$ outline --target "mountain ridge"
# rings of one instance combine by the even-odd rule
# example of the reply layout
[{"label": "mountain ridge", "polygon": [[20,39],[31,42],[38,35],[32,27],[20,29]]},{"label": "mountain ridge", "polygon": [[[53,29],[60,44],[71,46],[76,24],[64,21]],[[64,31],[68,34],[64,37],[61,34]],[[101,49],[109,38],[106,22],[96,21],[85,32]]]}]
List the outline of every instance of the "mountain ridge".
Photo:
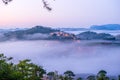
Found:
[{"label": "mountain ridge", "polygon": [[118,35],[117,37],[107,33],[98,33],[90,31],[85,31],[81,33],[76,35],[71,33],[65,32],[58,29],[54,29],[49,27],[40,26],[36,26],[31,28],[25,29],[21,30],[23,29],[21,29],[10,31],[3,33],[0,34],[0,41],[13,40],[120,40],[120,38]]}]

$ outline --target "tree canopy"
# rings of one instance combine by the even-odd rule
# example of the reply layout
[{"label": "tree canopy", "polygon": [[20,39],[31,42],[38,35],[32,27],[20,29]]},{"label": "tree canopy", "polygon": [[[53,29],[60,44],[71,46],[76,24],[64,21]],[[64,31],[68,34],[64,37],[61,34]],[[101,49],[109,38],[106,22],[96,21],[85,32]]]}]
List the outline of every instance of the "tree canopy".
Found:
[{"label": "tree canopy", "polygon": [[5,54],[0,54],[0,80],[41,80],[41,79],[46,72],[42,67],[30,62],[30,60],[28,59],[22,60],[18,62],[20,63],[16,64],[15,64],[11,62],[12,58],[13,57],[7,57],[3,55]]},{"label": "tree canopy", "polygon": [[[62,75],[60,73],[59,75],[57,71],[53,72],[53,71],[46,73],[46,69],[45,71],[42,67],[31,62],[31,60],[27,59],[19,61],[17,64],[15,64],[11,62],[12,58],[13,57],[7,57],[3,54],[0,54],[0,80],[117,80],[117,79],[113,78],[107,76],[107,72],[104,70],[100,70],[97,75],[90,75],[84,79],[85,78],[80,76],[78,77],[75,76],[77,75],[73,74],[75,73],[69,70],[65,71]],[[120,76],[119,74],[118,79],[118,80],[119,80],[120,80]]]}]

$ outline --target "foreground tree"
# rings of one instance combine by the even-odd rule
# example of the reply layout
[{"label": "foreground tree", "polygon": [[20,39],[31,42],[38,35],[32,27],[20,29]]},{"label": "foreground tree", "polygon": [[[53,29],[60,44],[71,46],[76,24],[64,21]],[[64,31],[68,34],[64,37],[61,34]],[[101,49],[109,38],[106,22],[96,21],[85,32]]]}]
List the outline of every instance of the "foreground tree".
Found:
[{"label": "foreground tree", "polygon": [[17,70],[22,74],[24,80],[40,80],[43,76],[44,73],[45,75],[46,71],[40,66],[38,66],[32,63],[31,63],[29,59],[25,59],[27,60],[20,61],[19,64],[15,65],[17,66]]},{"label": "foreground tree", "polygon": [[56,72],[48,72],[48,74],[47,74],[49,78],[49,80],[57,80],[61,78],[58,76],[58,71],[54,71]]},{"label": "foreground tree", "polygon": [[46,72],[42,67],[35,64],[31,63],[29,59],[23,60],[21,61],[17,64],[16,65],[9,61],[13,60],[12,59],[12,57],[9,57],[9,58],[5,56],[3,55],[5,54],[0,54],[0,80],[41,80],[41,79]]},{"label": "foreground tree", "polygon": [[108,80],[110,79],[106,76],[107,72],[104,70],[100,70],[97,75],[97,80]]},{"label": "foreground tree", "polygon": [[64,72],[65,78],[65,80],[73,80],[75,78],[73,78],[75,75],[73,72],[68,70],[69,71]]},{"label": "foreground tree", "polygon": [[53,72],[48,72],[47,74],[50,80],[54,80],[55,73]]},{"label": "foreground tree", "polygon": [[120,80],[120,75],[118,75],[118,80]]},{"label": "foreground tree", "polygon": [[[35,64],[31,63],[31,60],[27,59],[21,61],[20,60],[18,64],[14,64],[11,62],[12,58],[13,57],[7,57],[3,55],[5,54],[0,54],[0,80],[47,80],[45,79],[50,80],[74,80],[74,78],[75,74],[71,71],[67,70],[69,71],[64,72],[64,75],[58,75],[58,72],[57,71],[53,72],[49,72],[46,77],[48,78],[44,79],[43,75],[47,73],[46,72],[42,67]],[[86,80],[111,80],[109,77],[108,78],[106,74],[108,73],[104,70],[100,70],[97,75],[98,76],[91,75],[86,78]],[[82,78],[80,77],[76,80],[82,80]],[[118,80],[120,80],[120,74],[118,77]],[[112,80],[116,80],[117,79],[112,79]]]},{"label": "foreground tree", "polygon": [[76,79],[78,80],[84,80],[80,77],[78,78]]},{"label": "foreground tree", "polygon": [[11,75],[10,74],[12,73],[12,69],[13,65],[11,62],[9,62],[12,58],[13,57],[6,58],[8,57],[4,56],[4,54],[0,54],[0,80],[7,79],[11,80]]},{"label": "foreground tree", "polygon": [[95,76],[93,75],[91,75],[87,77],[87,80],[96,80]]},{"label": "foreground tree", "polygon": [[64,76],[63,75],[59,75],[59,80],[64,80]]}]

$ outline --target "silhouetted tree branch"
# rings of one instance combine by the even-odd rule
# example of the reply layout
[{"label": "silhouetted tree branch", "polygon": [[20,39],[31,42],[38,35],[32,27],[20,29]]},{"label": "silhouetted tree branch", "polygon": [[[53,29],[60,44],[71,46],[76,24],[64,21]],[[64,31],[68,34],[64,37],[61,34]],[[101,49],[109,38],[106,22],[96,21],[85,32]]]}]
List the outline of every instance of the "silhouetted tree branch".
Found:
[{"label": "silhouetted tree branch", "polygon": [[44,0],[42,0],[43,3],[45,8],[50,11],[52,10],[52,8],[48,6],[50,5]]},{"label": "silhouetted tree branch", "polygon": [[4,4],[7,4],[13,0],[2,0]]},{"label": "silhouetted tree branch", "polygon": [[[52,9],[49,5],[46,0],[42,0],[42,2],[44,6],[44,8],[45,8],[49,11],[53,10]],[[2,0],[4,4],[7,4],[13,0]],[[55,1],[56,0],[54,0],[54,1]]]}]

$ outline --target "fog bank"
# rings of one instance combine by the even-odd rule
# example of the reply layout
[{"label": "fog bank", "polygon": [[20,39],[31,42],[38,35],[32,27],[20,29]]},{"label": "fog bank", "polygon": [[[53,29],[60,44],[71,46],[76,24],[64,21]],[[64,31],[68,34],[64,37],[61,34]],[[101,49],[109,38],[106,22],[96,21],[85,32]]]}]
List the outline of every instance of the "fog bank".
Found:
[{"label": "fog bank", "polygon": [[14,57],[14,62],[16,63],[18,60],[25,59],[27,58],[32,60],[32,62],[34,62],[39,65],[41,65],[48,71],[52,71],[56,70],[60,72],[61,73],[67,70],[71,70],[75,72],[76,73],[92,73],[96,74],[99,70],[103,69],[107,71],[110,75],[116,75],[120,74],[120,68],[119,70],[120,64],[118,61],[120,61],[120,57],[119,59],[120,53],[120,47],[117,45],[108,45],[104,44],[100,45],[93,42],[83,41],[68,42],[52,41],[43,40],[39,40],[37,41],[18,41],[14,42],[10,41],[6,42],[0,42],[0,47],[1,53],[4,53],[5,55]]}]

